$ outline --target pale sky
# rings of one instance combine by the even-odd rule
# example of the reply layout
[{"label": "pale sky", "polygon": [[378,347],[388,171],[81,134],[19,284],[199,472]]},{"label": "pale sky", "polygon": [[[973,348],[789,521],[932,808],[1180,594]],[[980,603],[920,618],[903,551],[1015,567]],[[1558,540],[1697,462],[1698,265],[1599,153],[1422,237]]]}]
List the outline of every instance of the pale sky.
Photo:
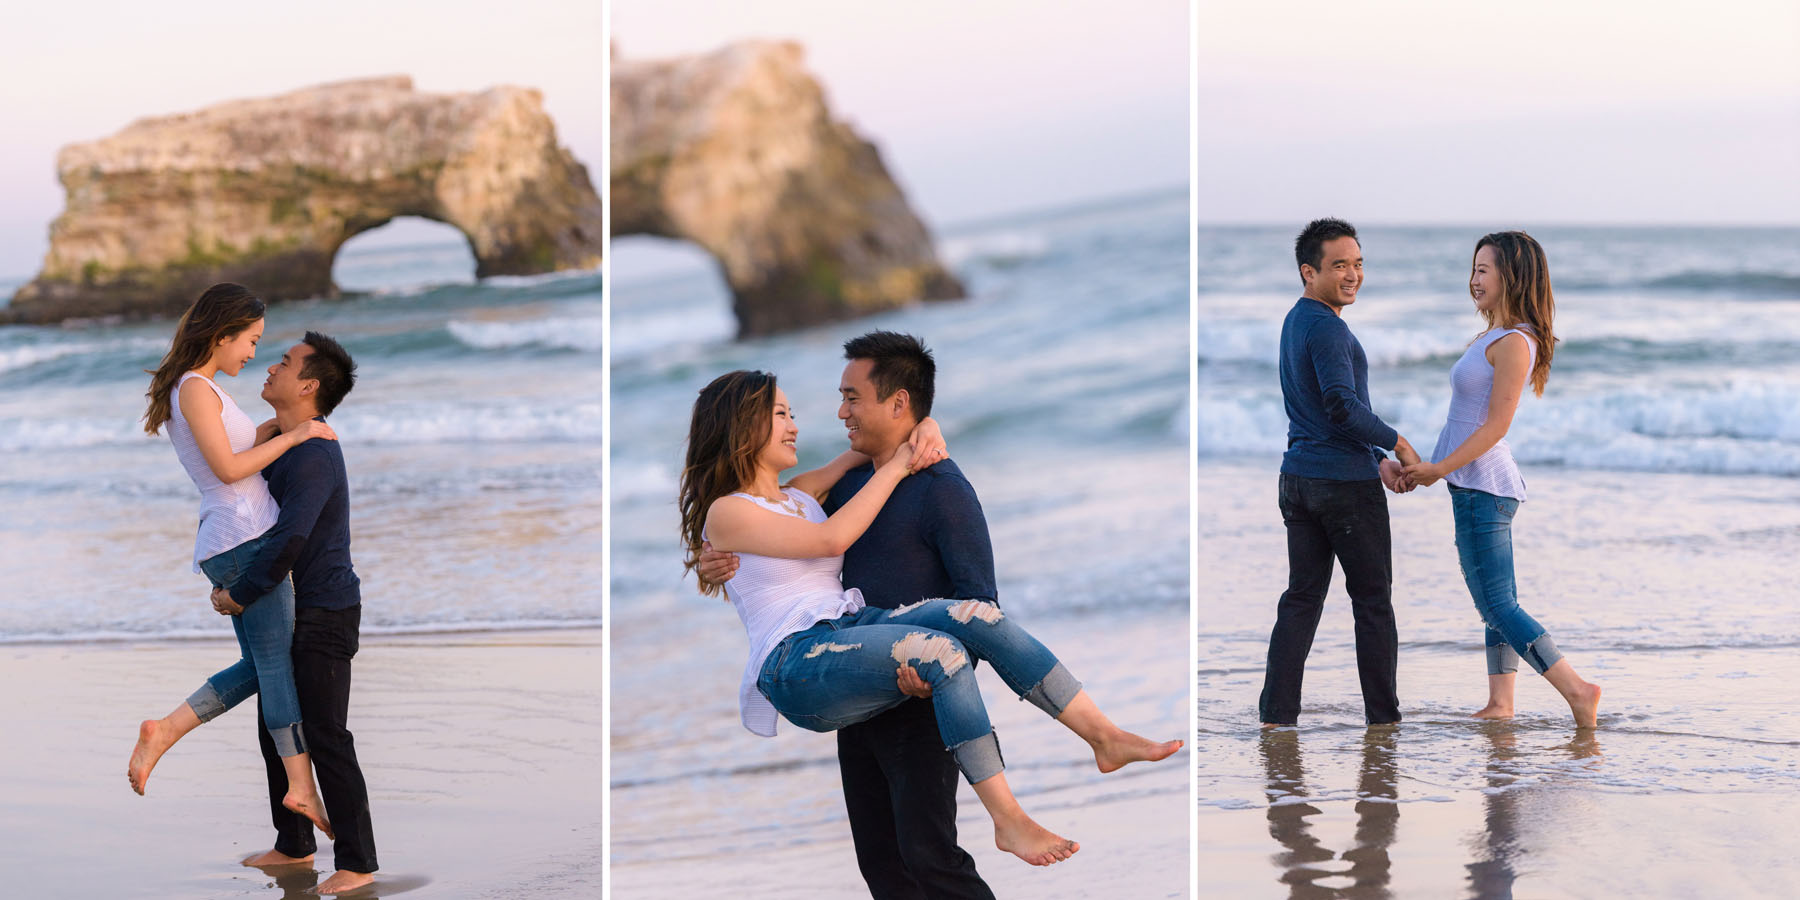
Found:
[{"label": "pale sky", "polygon": [[1198,4],[1197,199],[1204,222],[1292,222],[1329,214],[1364,222],[1800,224],[1800,5],[1790,0],[1513,0],[1495,5],[1392,0],[1361,2],[1206,3]]},{"label": "pale sky", "polygon": [[207,0],[176,3],[70,2],[9,4],[5,19],[5,51],[0,56],[0,116],[6,137],[0,147],[0,279],[26,279],[37,272],[48,246],[48,225],[62,209],[63,192],[55,174],[55,153],[64,144],[107,137],[140,117],[194,110],[223,100],[276,94],[324,82],[389,74],[409,74],[420,91],[472,91],[507,83],[541,90],[561,140],[586,165],[597,186],[603,182],[603,16],[600,1],[509,0],[505,3],[464,0],[311,0],[302,4]]},{"label": "pale sky", "polygon": [[622,58],[652,58],[706,52],[740,39],[796,39],[806,47],[806,65],[822,82],[834,112],[879,146],[890,168],[929,223],[939,225],[1159,189],[1185,187],[1188,173],[1189,10],[1187,0],[1115,0],[1103,3],[1049,4],[1032,0],[912,0],[902,3],[848,3],[837,0],[765,0],[761,2],[701,2],[697,0],[612,0],[612,39]]}]

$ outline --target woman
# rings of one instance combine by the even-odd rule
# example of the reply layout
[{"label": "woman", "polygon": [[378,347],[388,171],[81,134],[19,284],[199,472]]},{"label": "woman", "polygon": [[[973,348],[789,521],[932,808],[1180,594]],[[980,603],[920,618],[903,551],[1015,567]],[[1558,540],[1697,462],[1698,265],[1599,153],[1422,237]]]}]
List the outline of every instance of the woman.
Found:
[{"label": "woman", "polygon": [[[995,845],[1037,866],[1068,859],[1080,846],[1041,827],[1025,814],[1010,791],[969,658],[988,660],[1008,686],[1087,740],[1103,773],[1135,761],[1164,759],[1183,742],[1156,743],[1122,730],[1109,721],[1052,654],[989,601],[933,599],[890,610],[865,606],[860,591],[841,587],[842,554],[862,534],[915,459],[914,443],[902,446],[838,512],[827,517],[818,502],[841,475],[868,459],[852,452],[781,487],[778,473],[797,465],[796,428],[785,395],[767,373],[738,371],[719,377],[701,391],[694,407],[680,497],[688,569],[696,565],[703,541],[740,556],[739,568],[724,588],[750,636],[750,654],[738,695],[744,726],[763,736],[775,735],[775,713],[808,730],[825,732],[863,721],[906,700],[899,677],[920,678],[929,687],[941,736],[995,823]],[[914,431],[916,444],[935,434],[935,423]],[[721,587],[702,583],[702,593],[715,594]]]},{"label": "woman", "polygon": [[1468,289],[1487,326],[1452,368],[1452,395],[1448,418],[1431,458],[1404,469],[1407,480],[1422,487],[1445,479],[1452,497],[1457,546],[1463,574],[1485,625],[1489,699],[1473,717],[1493,719],[1513,716],[1515,683],[1519,659],[1523,658],[1564,696],[1579,727],[1596,727],[1601,688],[1580,678],[1547,631],[1517,604],[1510,523],[1526,495],[1524,481],[1504,439],[1528,379],[1538,397],[1544,392],[1554,350],[1554,303],[1544,250],[1524,232],[1510,231],[1486,235],[1477,242]]},{"label": "woman", "polygon": [[[223,282],[210,288],[181,316],[171,347],[152,376],[144,428],[154,436],[165,423],[181,464],[202,495],[194,558],[195,571],[205,573],[214,587],[229,587],[260,554],[263,534],[276,523],[278,511],[260,471],[292,447],[312,438],[336,439],[324,422],[311,421],[292,431],[257,442],[260,431],[213,380],[220,372],[235,377],[253,357],[264,328],[264,303],[244,287]],[[215,674],[164,719],[144,721],[128,769],[128,780],[140,796],[159,757],[185,734],[260,691],[264,722],[287,771],[288,790],[283,803],[331,835],[306,751],[290,657],[294,615],[292,584],[286,580],[232,618],[243,658]]]}]

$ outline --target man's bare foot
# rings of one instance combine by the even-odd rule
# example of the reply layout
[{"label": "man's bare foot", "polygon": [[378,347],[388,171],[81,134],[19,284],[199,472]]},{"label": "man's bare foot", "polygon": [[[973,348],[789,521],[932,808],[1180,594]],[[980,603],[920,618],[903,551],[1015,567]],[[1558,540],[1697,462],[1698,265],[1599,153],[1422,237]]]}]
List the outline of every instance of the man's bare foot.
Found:
[{"label": "man's bare foot", "polygon": [[1078,843],[1063,838],[1039,825],[1028,817],[1021,814],[1018,819],[1005,823],[995,822],[995,842],[998,849],[1012,853],[1032,866],[1047,866],[1067,859],[1080,849]]},{"label": "man's bare foot", "polygon": [[1597,728],[1597,712],[1602,693],[1602,687],[1595,683],[1583,682],[1575,697],[1570,699],[1571,710],[1578,728]]},{"label": "man's bare foot", "polygon": [[321,894],[336,894],[352,891],[370,884],[374,881],[372,873],[360,873],[341,869],[336,871],[327,879],[312,889],[312,893]]},{"label": "man's bare foot", "polygon": [[315,857],[311,854],[301,857],[291,857],[276,850],[272,849],[245,858],[241,861],[242,865],[252,867],[267,867],[293,865],[310,864]]},{"label": "man's bare foot", "polygon": [[302,795],[291,792],[283,798],[283,806],[289,810],[304,816],[325,833],[328,839],[335,840],[335,836],[329,823],[324,814],[322,801],[316,792],[306,795]]},{"label": "man's bare foot", "polygon": [[1514,709],[1510,706],[1502,706],[1491,702],[1470,716],[1480,719],[1502,719],[1514,717]]},{"label": "man's bare foot", "polygon": [[174,742],[162,720],[153,720],[141,722],[139,736],[128,765],[128,779],[133,790],[140,795],[144,795],[148,777],[160,758]]},{"label": "man's bare foot", "polygon": [[1157,742],[1123,730],[1118,730],[1103,742],[1094,745],[1095,759],[1100,772],[1105,773],[1114,771],[1130,763],[1140,761],[1157,761],[1168,757],[1181,748],[1183,741],[1179,740]]}]

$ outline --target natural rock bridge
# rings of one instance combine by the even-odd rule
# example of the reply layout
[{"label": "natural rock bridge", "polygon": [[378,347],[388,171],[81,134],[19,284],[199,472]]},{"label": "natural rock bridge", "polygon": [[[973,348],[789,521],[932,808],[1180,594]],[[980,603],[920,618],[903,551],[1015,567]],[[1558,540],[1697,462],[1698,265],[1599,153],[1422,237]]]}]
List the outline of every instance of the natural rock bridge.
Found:
[{"label": "natural rock bridge", "polygon": [[47,322],[81,316],[177,314],[214,281],[239,281],[271,300],[335,295],[331,262],[345,240],[402,216],[417,216],[454,225],[468,238],[479,276],[531,274],[599,265],[602,249],[601,205],[584,167],[561,147],[537,90],[501,86],[477,93],[435,94],[414,92],[410,78],[399,76],[323,85],[272,98],[233,101],[191,113],[140,120],[108,139],[65,147],[58,155],[59,176],[67,192],[66,209],[54,223],[43,271],[0,313],[16,321]]},{"label": "natural rock bridge", "polygon": [[928,232],[888,173],[876,148],[830,116],[819,84],[801,67],[802,49],[794,43],[747,42],[701,56],[653,61],[614,60],[612,67],[610,193],[613,235],[643,234],[690,240],[718,259],[731,290],[741,336],[760,335],[872,313],[911,301],[961,297],[963,287],[937,261]]}]

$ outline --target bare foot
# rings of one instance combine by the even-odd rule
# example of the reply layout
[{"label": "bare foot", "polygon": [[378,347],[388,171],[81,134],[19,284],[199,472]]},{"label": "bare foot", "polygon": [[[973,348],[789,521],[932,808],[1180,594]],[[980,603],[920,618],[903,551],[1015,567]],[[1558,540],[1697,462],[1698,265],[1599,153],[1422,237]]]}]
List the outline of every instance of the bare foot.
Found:
[{"label": "bare foot", "polygon": [[310,864],[314,858],[312,854],[302,857],[291,857],[276,850],[272,849],[245,858],[241,861],[243,866],[256,867],[267,867],[306,864]]},{"label": "bare foot", "polygon": [[306,795],[301,795],[291,792],[283,798],[283,806],[289,810],[304,816],[325,833],[328,839],[335,840],[335,836],[329,823],[324,814],[322,801],[316,792]]},{"label": "bare foot", "polygon": [[1471,717],[1481,719],[1500,719],[1511,718],[1514,714],[1513,708],[1509,706],[1501,706],[1490,702],[1490,703],[1471,715]]},{"label": "bare foot", "polygon": [[1018,819],[1004,824],[997,821],[995,825],[995,843],[999,849],[1012,853],[1032,866],[1047,866],[1067,859],[1080,849],[1078,843],[1063,838],[1037,824],[1028,817],[1021,814]]},{"label": "bare foot", "polygon": [[1597,711],[1602,693],[1601,685],[1584,681],[1575,698],[1570,700],[1571,711],[1578,727],[1585,728],[1597,728]]},{"label": "bare foot", "polygon": [[374,879],[372,873],[360,873],[341,869],[336,871],[328,878],[311,891],[317,894],[336,894],[352,891],[372,883]]},{"label": "bare foot", "polygon": [[140,795],[144,795],[148,777],[161,756],[174,742],[160,719],[142,721],[138,739],[128,765],[128,779],[133,790]]},{"label": "bare foot", "polygon": [[1155,742],[1141,736],[1118,729],[1114,734],[1102,742],[1094,745],[1095,759],[1100,772],[1105,773],[1114,771],[1130,763],[1140,761],[1157,761],[1168,757],[1181,748],[1183,741]]}]

